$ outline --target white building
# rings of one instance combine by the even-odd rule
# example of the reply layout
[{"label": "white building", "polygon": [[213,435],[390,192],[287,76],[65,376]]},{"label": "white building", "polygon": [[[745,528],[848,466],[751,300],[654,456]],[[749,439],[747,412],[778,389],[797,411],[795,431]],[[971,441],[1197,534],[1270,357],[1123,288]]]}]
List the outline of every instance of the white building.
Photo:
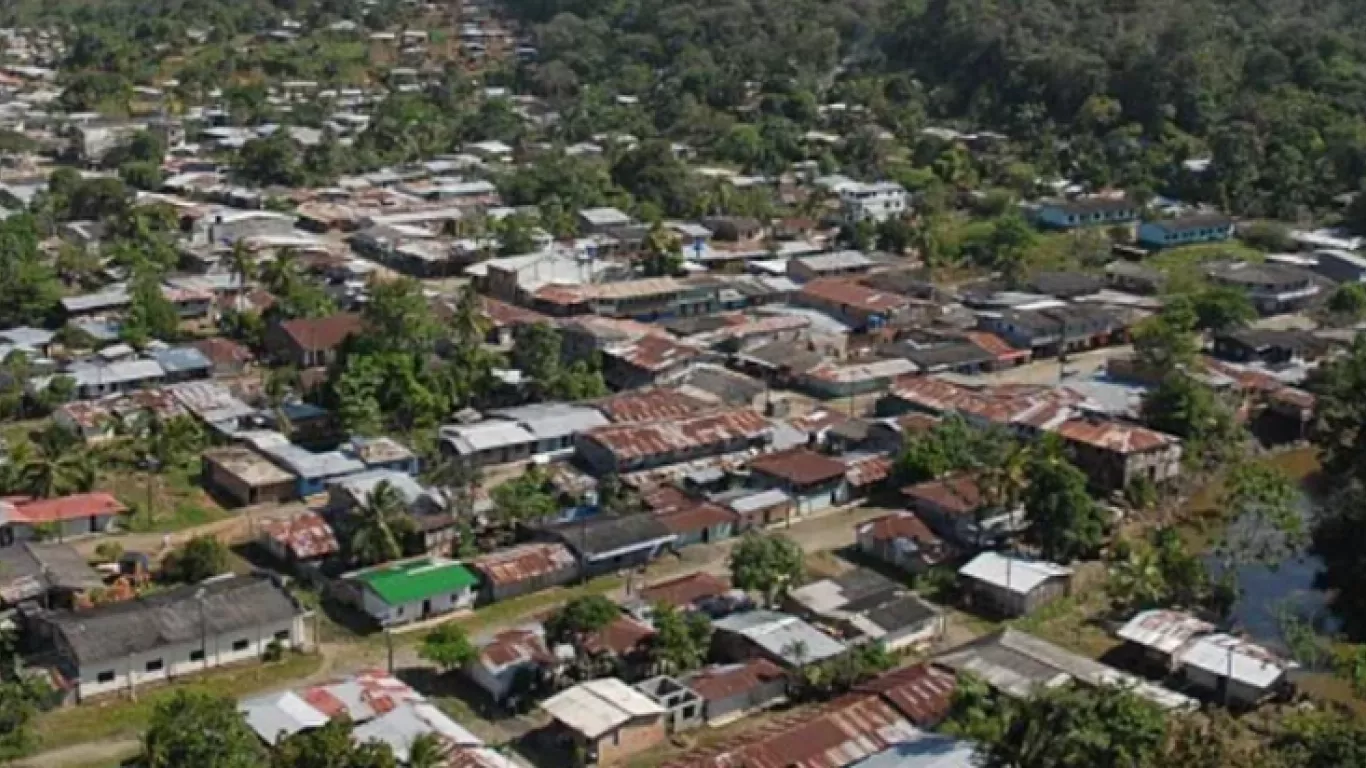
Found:
[{"label": "white building", "polygon": [[73,613],[62,613],[52,619],[53,639],[63,673],[74,682],[78,700],[197,673],[214,667],[260,658],[273,642],[285,648],[303,648],[308,642],[305,611],[281,585],[266,577],[225,575],[205,581]]},{"label": "white building", "polygon": [[876,182],[846,184],[838,188],[844,220],[852,225],[865,220],[879,222],[905,214],[908,210],[909,196],[906,190],[900,185],[894,182]]}]

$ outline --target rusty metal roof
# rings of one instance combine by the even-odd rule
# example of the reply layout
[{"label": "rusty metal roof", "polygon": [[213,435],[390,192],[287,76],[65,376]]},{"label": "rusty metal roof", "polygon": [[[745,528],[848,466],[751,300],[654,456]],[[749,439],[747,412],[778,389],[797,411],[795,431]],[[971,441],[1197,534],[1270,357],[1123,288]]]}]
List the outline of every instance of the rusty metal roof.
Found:
[{"label": "rusty metal roof", "polygon": [[655,387],[639,390],[629,390],[600,401],[596,406],[613,423],[634,423],[676,419],[693,415],[712,409],[711,404],[672,388]]},{"label": "rusty metal roof", "polygon": [[656,584],[642,589],[638,595],[641,600],[651,604],[663,602],[678,608],[690,606],[700,600],[725,594],[730,588],[729,584],[723,579],[705,571],[700,571],[695,573]]},{"label": "rusty metal roof", "polygon": [[642,424],[609,425],[589,431],[586,437],[608,450],[620,461],[626,461],[743,441],[755,440],[771,431],[771,426],[763,416],[751,408],[735,408],[683,419]]},{"label": "rusty metal roof", "polygon": [[847,469],[843,463],[833,458],[802,448],[763,455],[753,460],[750,464],[751,470],[787,480],[796,485],[809,485],[827,481],[846,475]]},{"label": "rusty metal roof", "polygon": [[802,289],[801,294],[806,297],[833,304],[852,307],[869,312],[887,312],[910,306],[911,300],[907,297],[899,294],[868,288],[851,280],[824,278],[807,283]]},{"label": "rusty metal roof", "polygon": [[262,533],[280,544],[297,559],[304,560],[325,556],[339,551],[339,544],[331,527],[321,516],[313,512],[305,512],[290,518],[264,521],[261,525]]},{"label": "rusty metal roof", "polygon": [[1172,446],[1180,443],[1177,438],[1136,425],[1117,422],[1082,418],[1076,418],[1063,422],[1054,430],[1066,440],[1089,445],[1106,451],[1123,454],[1139,453]]},{"label": "rusty metal roof", "polygon": [[679,343],[662,336],[646,335],[631,342],[605,351],[605,355],[615,358],[639,369],[652,372],[662,371],[697,358],[702,353],[697,348]]},{"label": "rusty metal roof", "polygon": [[930,726],[942,721],[949,712],[957,680],[953,673],[924,663],[892,671],[858,686],[857,691],[878,694],[913,723],[919,726]]},{"label": "rusty metal roof", "polygon": [[576,561],[572,553],[565,545],[556,543],[530,543],[483,555],[468,562],[469,567],[478,571],[489,582],[495,585],[513,584],[576,567]]},{"label": "rusty metal roof", "polygon": [[685,685],[706,701],[716,701],[747,692],[766,684],[787,677],[781,667],[766,659],[759,658],[736,664],[708,667],[697,671],[683,680]]}]

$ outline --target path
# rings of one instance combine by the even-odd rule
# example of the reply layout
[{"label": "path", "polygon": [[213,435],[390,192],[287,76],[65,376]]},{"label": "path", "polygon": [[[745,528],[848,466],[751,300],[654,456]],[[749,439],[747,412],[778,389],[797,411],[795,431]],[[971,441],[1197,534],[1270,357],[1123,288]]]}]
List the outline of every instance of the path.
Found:
[{"label": "path", "polygon": [[[790,527],[778,526],[773,530],[793,539],[807,552],[829,551],[849,546],[855,542],[854,526],[867,520],[888,513],[888,509],[873,507],[847,507],[823,512],[794,523]],[[381,644],[362,642],[323,643],[318,650],[325,656],[321,667],[307,678],[278,681],[278,685],[259,693],[289,689],[351,675],[365,669],[386,665],[386,648]],[[18,768],[92,768],[112,765],[136,753],[140,745],[139,739],[119,739],[71,745],[39,754],[13,764]],[[737,540],[732,539],[718,544],[697,546],[684,551],[679,557],[663,559],[649,570],[647,584],[701,571],[726,575],[728,555]],[[394,636],[394,669],[400,669],[429,666],[417,655],[418,634]],[[491,633],[529,621],[548,609],[543,605],[481,627],[479,634]],[[624,586],[607,593],[608,598],[619,601],[627,596]],[[288,511],[278,507],[256,509],[261,518],[272,517],[265,510],[283,514]],[[218,523],[196,529],[197,533],[223,533]],[[160,547],[160,535],[156,535],[151,547]],[[127,540],[136,536],[131,535],[118,538],[128,548]]]}]

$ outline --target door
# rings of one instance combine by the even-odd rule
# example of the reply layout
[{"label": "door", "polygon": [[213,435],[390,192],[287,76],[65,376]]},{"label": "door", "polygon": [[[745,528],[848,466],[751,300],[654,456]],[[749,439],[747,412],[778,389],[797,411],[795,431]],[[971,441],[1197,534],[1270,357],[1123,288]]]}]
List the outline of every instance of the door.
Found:
[{"label": "door", "polygon": [[431,615],[431,603],[430,599],[428,599],[423,601],[422,608],[422,617],[425,619]]}]

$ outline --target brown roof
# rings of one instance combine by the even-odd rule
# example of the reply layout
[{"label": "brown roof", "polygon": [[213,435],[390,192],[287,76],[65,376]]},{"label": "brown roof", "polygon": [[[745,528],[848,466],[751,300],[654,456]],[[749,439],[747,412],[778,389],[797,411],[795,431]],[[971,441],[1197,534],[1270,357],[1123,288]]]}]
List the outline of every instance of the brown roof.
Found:
[{"label": "brown roof", "polygon": [[553,663],[554,658],[548,649],[540,633],[530,629],[516,628],[503,631],[491,638],[479,651],[479,660],[484,666],[495,670],[513,664],[529,660],[545,664]]},{"label": "brown roof", "polygon": [[689,416],[711,409],[711,404],[671,388],[649,388],[626,391],[598,402],[596,407],[613,423],[633,423],[675,419]]},{"label": "brown roof", "polygon": [[490,553],[471,560],[467,564],[482,575],[485,580],[495,585],[514,584],[576,567],[576,560],[568,548],[558,543],[530,543]]},{"label": "brown roof", "polygon": [[1026,350],[1019,350],[1012,347],[1005,341],[995,334],[987,331],[970,331],[963,334],[970,342],[998,359],[1006,360],[1029,356],[1030,352]]},{"label": "brown roof", "polygon": [[849,694],[812,712],[777,721],[768,727],[743,733],[730,742],[696,751],[667,764],[666,768],[844,768],[916,735],[919,731],[889,704],[874,694]]},{"label": "brown roof", "polygon": [[549,321],[545,315],[520,307],[487,297],[481,297],[481,301],[483,312],[495,328],[500,328],[540,323]]},{"label": "brown roof", "polygon": [[1140,453],[1173,445],[1178,442],[1177,438],[1141,426],[1111,421],[1082,418],[1074,418],[1060,424],[1055,431],[1067,441],[1085,444],[1106,451],[1122,454]]},{"label": "brown roof", "polygon": [[235,341],[222,337],[213,337],[197,341],[192,345],[215,365],[245,364],[253,359],[253,354],[247,347]]},{"label": "brown roof", "polygon": [[339,346],[347,337],[360,331],[362,327],[362,321],[360,315],[352,313],[339,313],[323,318],[309,318],[290,320],[280,324],[280,329],[301,349],[312,351],[326,351]]},{"label": "brown roof", "polygon": [[298,559],[303,560],[329,555],[338,552],[340,548],[332,528],[321,516],[314,512],[305,512],[290,518],[265,521],[261,526],[262,533],[276,541]]},{"label": "brown roof", "polygon": [[773,453],[758,457],[750,462],[751,470],[787,480],[796,485],[809,485],[844,477],[848,468],[842,463],[830,457],[802,448]]},{"label": "brown roof", "polygon": [[925,727],[937,724],[946,717],[951,707],[953,694],[956,687],[956,677],[952,672],[924,663],[892,671],[858,686],[858,691],[878,694],[915,725]]},{"label": "brown roof", "polygon": [[90,492],[58,498],[18,501],[14,501],[5,511],[10,522],[29,524],[38,524],[79,519],[100,516],[114,516],[126,512],[127,508],[111,494],[104,492]]},{"label": "brown roof", "polygon": [[739,518],[735,512],[715,504],[703,502],[694,504],[688,507],[660,514],[659,519],[671,533],[679,534],[696,533],[716,526],[734,522]]},{"label": "brown roof", "polygon": [[726,593],[730,587],[723,579],[706,572],[699,572],[656,584],[642,589],[637,595],[647,603],[665,603],[677,608],[687,607],[701,600],[719,596]]},{"label": "brown roof", "polygon": [[739,440],[753,440],[766,434],[772,427],[763,416],[751,408],[736,408],[681,419],[641,424],[610,425],[594,429],[586,433],[587,438],[599,444],[623,461],[728,443]]},{"label": "brown roof", "polygon": [[685,679],[685,685],[707,701],[716,701],[750,691],[758,687],[786,677],[781,667],[766,659],[753,659],[743,663],[702,669]]},{"label": "brown roof", "polygon": [[835,278],[822,278],[808,283],[802,288],[801,295],[828,303],[852,307],[869,312],[887,312],[907,307],[911,302],[908,297],[890,292],[868,288],[854,281]]},{"label": "brown roof", "polygon": [[647,640],[655,634],[654,629],[622,614],[605,628],[584,638],[582,647],[590,653],[600,653],[609,652],[617,656],[626,656],[640,649]]},{"label": "brown roof", "polygon": [[697,504],[698,500],[689,495],[676,486],[672,485],[662,485],[641,494],[641,499],[647,508],[659,514],[664,514],[681,510]]},{"label": "brown roof", "polygon": [[975,479],[967,475],[959,475],[954,477],[918,483],[901,489],[902,494],[915,501],[928,502],[952,514],[968,514],[980,508],[983,503],[981,491]]},{"label": "brown roof", "polygon": [[847,462],[847,478],[852,486],[861,487],[884,481],[890,476],[893,464],[892,459],[888,456],[880,454],[873,454],[865,456],[861,456]]},{"label": "brown roof", "polygon": [[644,371],[656,372],[665,370],[698,357],[702,353],[697,348],[679,343],[662,336],[646,335],[624,346],[606,351],[607,355],[616,358]]},{"label": "brown roof", "polygon": [[865,522],[857,529],[860,535],[866,534],[876,541],[889,541],[901,539],[908,539],[926,543],[939,543],[939,539],[914,512],[903,511],[894,513]]}]

